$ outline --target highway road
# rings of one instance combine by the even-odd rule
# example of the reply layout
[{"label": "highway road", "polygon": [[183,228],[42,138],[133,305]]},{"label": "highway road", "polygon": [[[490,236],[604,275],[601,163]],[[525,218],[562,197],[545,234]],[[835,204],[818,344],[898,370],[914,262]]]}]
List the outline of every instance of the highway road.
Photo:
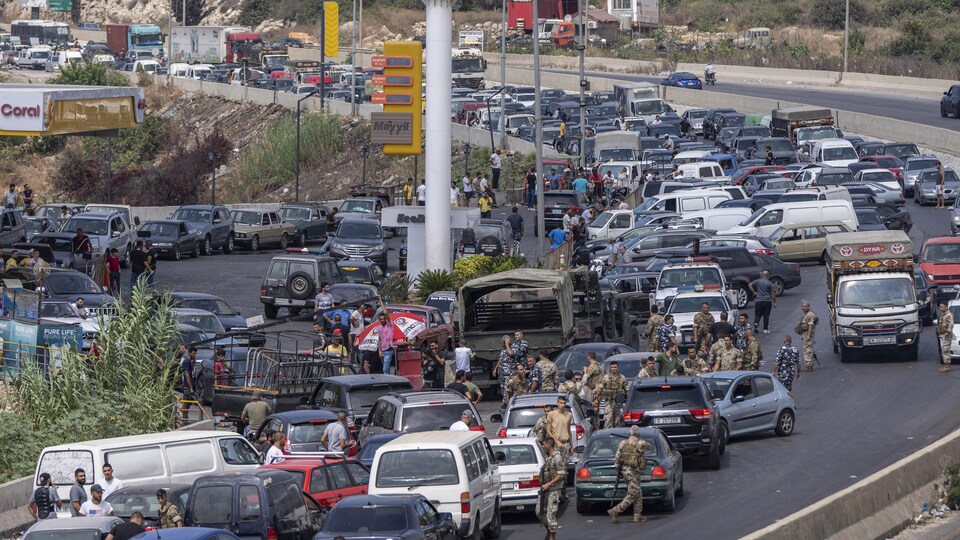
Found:
[{"label": "highway road", "polygon": [[[822,364],[794,385],[798,407],[796,432],[789,438],[777,438],[773,433],[730,442],[719,471],[704,470],[696,459],[686,459],[685,496],[678,501],[678,509],[672,514],[650,508],[650,521],[636,527],[664,538],[692,538],[708,532],[717,538],[733,538],[752,532],[856,482],[960,426],[952,405],[960,400],[960,374],[939,375],[934,330],[926,327],[921,341],[921,359],[915,363],[892,361],[882,357],[857,363],[841,364],[831,350],[826,327],[818,329],[817,353]],[[240,252],[177,262],[164,261],[159,265],[158,284],[182,291],[204,291],[220,295],[249,317],[261,313],[258,297],[259,285],[273,252],[255,254]],[[786,292],[774,311],[771,334],[761,336],[767,369],[784,335],[791,334],[800,315],[799,302],[807,299],[826,322],[823,267],[813,264],[802,268],[803,286]],[[572,501],[562,508],[563,537],[630,533],[636,525],[630,523],[612,524],[604,512],[579,517]],[[948,212],[929,208],[919,209],[911,202],[915,225],[911,235],[916,241],[948,231]],[[519,539],[543,532],[531,514],[505,517],[504,539]],[[529,253],[535,251],[535,239],[525,238],[522,248]],[[284,328],[308,330],[307,322],[285,324]],[[480,411],[485,418],[494,411],[495,405],[487,404]],[[397,251],[391,251],[391,266],[395,272]],[[507,208],[498,208],[494,216],[506,216]],[[488,425],[488,433],[495,433],[499,426]],[[533,218],[524,208],[526,219]]]},{"label": "highway road", "polygon": [[[949,118],[942,118],[939,113],[939,99],[911,96],[904,93],[887,93],[870,90],[801,86],[797,80],[795,85],[772,83],[729,82],[724,81],[722,73],[718,73],[718,81],[716,85],[707,87],[702,91],[742,95],[760,98],[801,103],[857,112],[902,120],[952,130],[960,130],[960,120]],[[586,71],[587,77],[598,77],[628,81],[641,81],[659,84],[662,78],[651,76],[612,72]],[[547,73],[577,74],[577,70],[541,69]]]}]

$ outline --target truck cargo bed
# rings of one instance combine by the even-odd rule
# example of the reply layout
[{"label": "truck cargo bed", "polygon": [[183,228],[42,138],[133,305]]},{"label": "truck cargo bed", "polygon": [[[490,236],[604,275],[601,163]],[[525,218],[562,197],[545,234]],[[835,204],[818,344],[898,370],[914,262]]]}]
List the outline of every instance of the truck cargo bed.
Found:
[{"label": "truck cargo bed", "polygon": [[558,305],[555,301],[525,301],[511,302],[480,303],[470,307],[466,314],[466,332],[480,332],[489,331],[494,332],[562,327],[560,311]]}]

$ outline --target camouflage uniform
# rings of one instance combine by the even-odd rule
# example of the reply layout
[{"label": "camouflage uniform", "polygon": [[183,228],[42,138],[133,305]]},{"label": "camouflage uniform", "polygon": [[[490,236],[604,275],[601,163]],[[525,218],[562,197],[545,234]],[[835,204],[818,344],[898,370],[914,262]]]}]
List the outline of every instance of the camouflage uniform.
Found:
[{"label": "camouflage uniform", "polygon": [[659,314],[651,314],[649,319],[642,334],[643,338],[648,339],[648,352],[656,352],[658,349],[658,345],[657,341],[659,328],[664,324],[664,318]]},{"label": "camouflage uniform", "polygon": [[677,335],[677,327],[673,324],[667,324],[665,323],[660,326],[657,332],[658,352],[665,352],[671,343],[672,343],[671,338],[675,338]]},{"label": "camouflage uniform", "polygon": [[711,325],[715,323],[714,317],[709,312],[705,314],[701,311],[694,315],[693,324],[697,331],[697,337],[694,342],[699,343],[709,332]]},{"label": "camouflage uniform", "polygon": [[559,378],[559,374],[553,361],[543,359],[538,361],[534,368],[534,373],[539,383],[537,393],[549,393],[556,392]]},{"label": "camouflage uniform", "polygon": [[617,395],[626,395],[628,384],[626,378],[620,373],[615,374],[607,373],[601,380],[596,389],[597,400],[601,397],[606,400],[605,409],[604,428],[611,428],[616,427],[620,424],[621,418],[621,404],[617,403],[615,399]]},{"label": "camouflage uniform", "polygon": [[651,371],[646,367],[642,368],[638,374],[638,379],[645,379],[657,377],[658,373],[655,366]]},{"label": "camouflage uniform", "polygon": [[808,337],[808,327],[813,326],[815,332],[817,317],[814,312],[811,310],[803,315],[798,326],[799,332],[802,339],[803,347],[803,360],[805,369],[812,370],[814,359],[814,337]]},{"label": "camouflage uniform", "polygon": [[938,335],[942,362],[946,366],[951,366],[951,354],[950,350],[953,337],[952,329],[954,324],[954,317],[949,309],[940,314],[938,318],[938,322],[936,331]]},{"label": "camouflage uniform", "polygon": [[724,342],[721,340],[716,342],[711,346],[708,354],[706,360],[712,370],[713,365],[715,364],[720,352],[725,348]]},{"label": "camouflage uniform", "polygon": [[[683,367],[683,375],[688,376],[693,376],[709,372],[710,369],[706,362],[698,355],[690,356],[689,355],[679,362]],[[672,376],[678,375],[678,371],[675,369],[669,374]]]},{"label": "camouflage uniform", "polygon": [[160,524],[160,528],[164,529],[167,528],[176,528],[182,520],[178,509],[173,503],[168,502],[159,510]]},{"label": "camouflage uniform", "polygon": [[[555,535],[558,529],[558,524],[556,518],[562,490],[564,489],[565,481],[560,481],[539,497],[536,506],[536,513],[549,533]],[[557,476],[565,477],[567,473],[565,464],[560,451],[554,451],[553,455],[547,456],[540,474],[541,484],[545,484]],[[547,503],[545,510],[541,507],[543,502]]]},{"label": "camouflage uniform", "polygon": [[634,512],[634,522],[641,521],[643,506],[641,475],[646,463],[644,455],[652,447],[648,442],[638,438],[631,436],[619,444],[615,459],[615,463],[618,469],[621,470],[627,482],[627,493],[625,498],[616,506],[608,512],[615,520],[617,515],[623,512],[632,505]]},{"label": "camouflage uniform", "polygon": [[776,368],[775,375],[780,382],[789,390],[792,390],[792,384],[800,364],[800,353],[796,347],[784,345],[778,351],[775,361]]},{"label": "camouflage uniform", "polygon": [[734,342],[734,346],[744,351],[747,345],[746,332],[748,330],[752,330],[752,325],[748,322],[743,325],[738,325],[735,327]]},{"label": "camouflage uniform", "polygon": [[578,397],[581,389],[581,384],[575,381],[571,380],[565,380],[558,388],[558,392],[572,394],[574,398]]},{"label": "camouflage uniform", "polygon": [[519,372],[516,372],[507,383],[506,389],[511,398],[525,394],[527,387],[527,383],[523,377]]},{"label": "camouflage uniform", "polygon": [[758,370],[763,357],[762,351],[758,340],[754,337],[746,342],[746,346],[743,353],[743,364],[742,369],[747,370],[754,371]]},{"label": "camouflage uniform", "polygon": [[602,366],[598,362],[589,363],[584,369],[582,378],[585,398],[589,401],[593,402],[594,390],[603,374]]},{"label": "camouflage uniform", "polygon": [[720,371],[725,371],[738,370],[742,362],[742,355],[741,351],[732,346],[728,349],[724,346],[717,354],[720,363],[719,368]]},{"label": "camouflage uniform", "polygon": [[530,432],[530,436],[534,438],[540,446],[542,451],[545,453],[545,451],[542,444],[547,435],[546,428],[547,419],[546,421],[547,410],[544,415],[537,420]]}]

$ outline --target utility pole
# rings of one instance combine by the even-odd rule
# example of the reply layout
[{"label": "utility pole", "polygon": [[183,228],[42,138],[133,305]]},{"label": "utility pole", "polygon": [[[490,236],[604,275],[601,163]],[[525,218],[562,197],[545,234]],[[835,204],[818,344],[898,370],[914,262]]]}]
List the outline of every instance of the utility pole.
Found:
[{"label": "utility pole", "polygon": [[543,139],[542,129],[541,92],[539,32],[539,23],[538,0],[532,1],[534,32],[533,30],[534,76],[535,102],[534,106],[535,124],[534,128],[535,138],[535,161],[537,181],[537,207],[536,230],[538,231],[539,257],[544,257],[544,240],[547,233],[544,229],[544,195],[543,172],[543,153],[542,149]]},{"label": "utility pole", "polygon": [[297,100],[296,113],[296,144],[295,183],[295,201],[299,203],[300,195],[300,163],[301,159],[300,155],[301,129],[301,103],[305,100],[316,95],[317,91],[313,90],[305,96]]},{"label": "utility pole", "polygon": [[452,31],[452,0],[423,0],[426,7],[426,55],[427,60],[425,132],[426,136],[425,157],[425,171],[429,171],[429,180],[426,184],[424,220],[426,247],[424,268],[428,270],[451,270],[451,213],[450,200],[452,132],[450,116],[452,97],[451,87],[452,57],[451,39]]},{"label": "utility pole", "polygon": [[107,203],[112,204],[112,164],[113,158],[112,143],[113,137],[107,137],[108,143],[106,152],[107,170]]},{"label": "utility pole", "polygon": [[325,2],[321,2],[320,32],[320,93],[321,111],[324,111],[325,99],[325,29],[326,25],[325,23],[326,9]]},{"label": "utility pole", "polygon": [[[507,14],[507,0],[502,0],[502,7],[501,47],[500,64],[501,89],[505,88],[506,82],[506,52]],[[501,138],[500,147],[504,149],[507,145],[506,132],[506,119],[504,115],[505,97],[501,91],[500,104],[501,112],[501,116],[504,120],[501,129]]]},{"label": "utility pole", "polygon": [[356,91],[356,75],[357,63],[356,59],[357,51],[357,0],[353,0],[353,12],[352,35],[352,47],[351,58],[352,62],[351,81],[351,115],[355,117],[357,114]]},{"label": "utility pole", "polygon": [[844,38],[844,44],[843,67],[842,73],[845,74],[848,69],[848,59],[849,37],[849,25],[850,5],[849,0],[846,0],[845,5],[845,15]]},{"label": "utility pole", "polygon": [[586,125],[586,115],[585,110],[586,106],[585,93],[587,83],[584,72],[586,36],[586,31],[584,17],[584,0],[578,0],[578,7],[579,29],[580,38],[577,48],[579,52],[579,84],[580,94],[579,98],[580,116],[579,145],[579,162],[581,167],[586,167],[585,141]]}]

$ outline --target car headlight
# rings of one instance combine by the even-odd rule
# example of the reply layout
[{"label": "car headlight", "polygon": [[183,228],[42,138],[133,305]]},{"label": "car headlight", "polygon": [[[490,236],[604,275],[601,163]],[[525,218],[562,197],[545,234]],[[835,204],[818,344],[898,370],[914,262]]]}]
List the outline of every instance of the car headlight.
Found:
[{"label": "car headlight", "polygon": [[172,245],[172,243],[168,242],[160,242],[156,244],[156,246],[161,247],[171,247]]},{"label": "car headlight", "polygon": [[385,249],[385,245],[383,244],[377,244],[373,248],[372,247],[373,251],[382,251]]},{"label": "car headlight", "polygon": [[332,242],[330,247],[331,249],[342,250],[344,249],[344,245],[338,242]]},{"label": "car headlight", "polygon": [[236,234],[235,232],[236,238],[246,238],[246,233],[238,232]]},{"label": "car headlight", "polygon": [[935,275],[929,274],[928,275],[928,279],[932,281],[936,279],[937,279]]},{"label": "car headlight", "polygon": [[960,215],[956,215],[952,216],[952,219],[954,223],[960,223]]},{"label": "car headlight", "polygon": [[839,327],[838,330],[838,335],[842,336],[853,337],[859,336],[859,332],[855,328],[849,327]]},{"label": "car headlight", "polygon": [[904,333],[915,333],[920,331],[920,322],[914,322],[903,326],[900,328],[899,333],[903,334]]}]

